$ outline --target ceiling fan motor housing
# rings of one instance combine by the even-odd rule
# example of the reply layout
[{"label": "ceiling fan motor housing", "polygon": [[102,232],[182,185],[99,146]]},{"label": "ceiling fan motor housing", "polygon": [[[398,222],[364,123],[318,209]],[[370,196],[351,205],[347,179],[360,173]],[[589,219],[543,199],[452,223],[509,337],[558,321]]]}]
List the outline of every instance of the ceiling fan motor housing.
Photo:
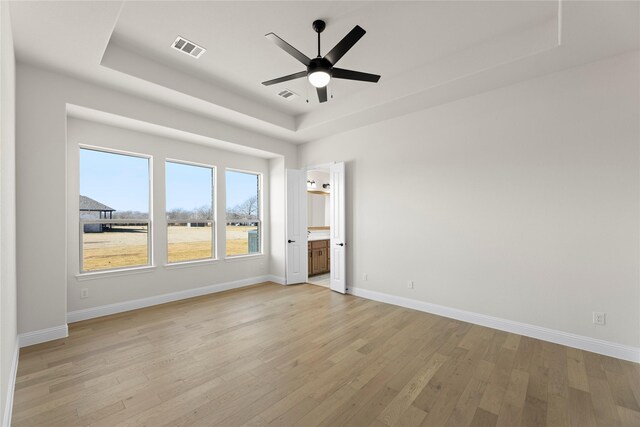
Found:
[{"label": "ceiling fan motor housing", "polygon": [[318,71],[323,71],[331,75],[331,71],[332,65],[327,59],[323,58],[313,58],[310,62],[307,68],[308,74]]}]

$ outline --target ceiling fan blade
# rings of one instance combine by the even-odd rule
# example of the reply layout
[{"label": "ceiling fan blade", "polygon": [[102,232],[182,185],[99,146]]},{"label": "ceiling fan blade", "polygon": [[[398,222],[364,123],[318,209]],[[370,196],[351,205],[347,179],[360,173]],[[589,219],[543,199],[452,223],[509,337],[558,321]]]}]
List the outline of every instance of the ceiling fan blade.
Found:
[{"label": "ceiling fan blade", "polygon": [[377,83],[381,76],[357,71],[338,68],[333,67],[332,72],[332,77],[334,78],[354,80],[360,81],[371,82]]},{"label": "ceiling fan blade", "polygon": [[262,85],[268,86],[279,83],[304,77],[308,76],[307,75],[307,71],[302,71],[297,73],[296,73],[285,76],[267,81],[261,83],[264,84]]},{"label": "ceiling fan blade", "polygon": [[318,98],[319,98],[319,102],[322,103],[327,101],[327,88],[326,86],[324,87],[317,88]]},{"label": "ceiling fan blade", "polygon": [[311,60],[311,59],[295,48],[282,39],[274,33],[269,33],[264,36],[271,41],[302,63],[303,65],[308,66]]},{"label": "ceiling fan blade", "polygon": [[346,52],[351,49],[366,32],[364,29],[357,25],[324,57],[334,66]]}]

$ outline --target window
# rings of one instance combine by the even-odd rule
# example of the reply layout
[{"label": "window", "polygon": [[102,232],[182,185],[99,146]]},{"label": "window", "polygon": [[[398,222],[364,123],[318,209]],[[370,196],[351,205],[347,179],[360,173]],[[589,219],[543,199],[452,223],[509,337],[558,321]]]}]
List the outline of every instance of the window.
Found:
[{"label": "window", "polygon": [[213,168],[209,167],[172,161],[166,161],[166,208],[168,251],[168,262],[172,263],[207,259],[214,258],[214,234],[215,224],[213,218],[213,197],[214,179]]},{"label": "window", "polygon": [[259,174],[232,170],[226,170],[226,256],[232,256],[245,255],[261,253],[261,205],[260,194],[261,180]]},{"label": "window", "polygon": [[142,156],[122,154],[95,149],[80,148],[80,272],[88,272],[144,266],[151,264],[150,223],[149,207],[150,203],[150,158]]}]

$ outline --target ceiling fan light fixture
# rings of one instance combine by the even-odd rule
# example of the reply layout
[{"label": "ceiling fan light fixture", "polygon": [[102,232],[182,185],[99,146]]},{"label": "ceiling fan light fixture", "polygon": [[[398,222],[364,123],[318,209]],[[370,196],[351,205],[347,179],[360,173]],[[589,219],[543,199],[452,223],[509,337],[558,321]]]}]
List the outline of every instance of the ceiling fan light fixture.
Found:
[{"label": "ceiling fan light fixture", "polygon": [[262,82],[263,86],[268,86],[288,81],[306,77],[311,85],[316,88],[319,103],[327,102],[327,86],[333,78],[377,83],[381,76],[347,69],[333,67],[360,39],[367,32],[357,25],[322,58],[321,53],[320,35],[327,25],[321,20],[315,20],[312,25],[318,39],[318,56],[312,59],[307,56],[273,33],[266,34],[266,38],[274,43],[301,63],[307,67],[307,71],[302,71],[278,78]]},{"label": "ceiling fan light fixture", "polygon": [[325,87],[329,84],[331,77],[330,73],[324,70],[316,70],[308,74],[308,80],[313,87],[320,88]]}]

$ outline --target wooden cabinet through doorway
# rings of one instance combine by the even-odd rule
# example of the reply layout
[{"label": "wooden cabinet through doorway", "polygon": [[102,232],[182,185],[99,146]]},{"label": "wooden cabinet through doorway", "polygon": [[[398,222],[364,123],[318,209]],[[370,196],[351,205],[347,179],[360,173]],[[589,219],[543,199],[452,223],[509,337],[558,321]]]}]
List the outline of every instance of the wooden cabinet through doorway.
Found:
[{"label": "wooden cabinet through doorway", "polygon": [[309,276],[326,273],[330,271],[329,240],[309,241],[308,248],[308,266]]}]

